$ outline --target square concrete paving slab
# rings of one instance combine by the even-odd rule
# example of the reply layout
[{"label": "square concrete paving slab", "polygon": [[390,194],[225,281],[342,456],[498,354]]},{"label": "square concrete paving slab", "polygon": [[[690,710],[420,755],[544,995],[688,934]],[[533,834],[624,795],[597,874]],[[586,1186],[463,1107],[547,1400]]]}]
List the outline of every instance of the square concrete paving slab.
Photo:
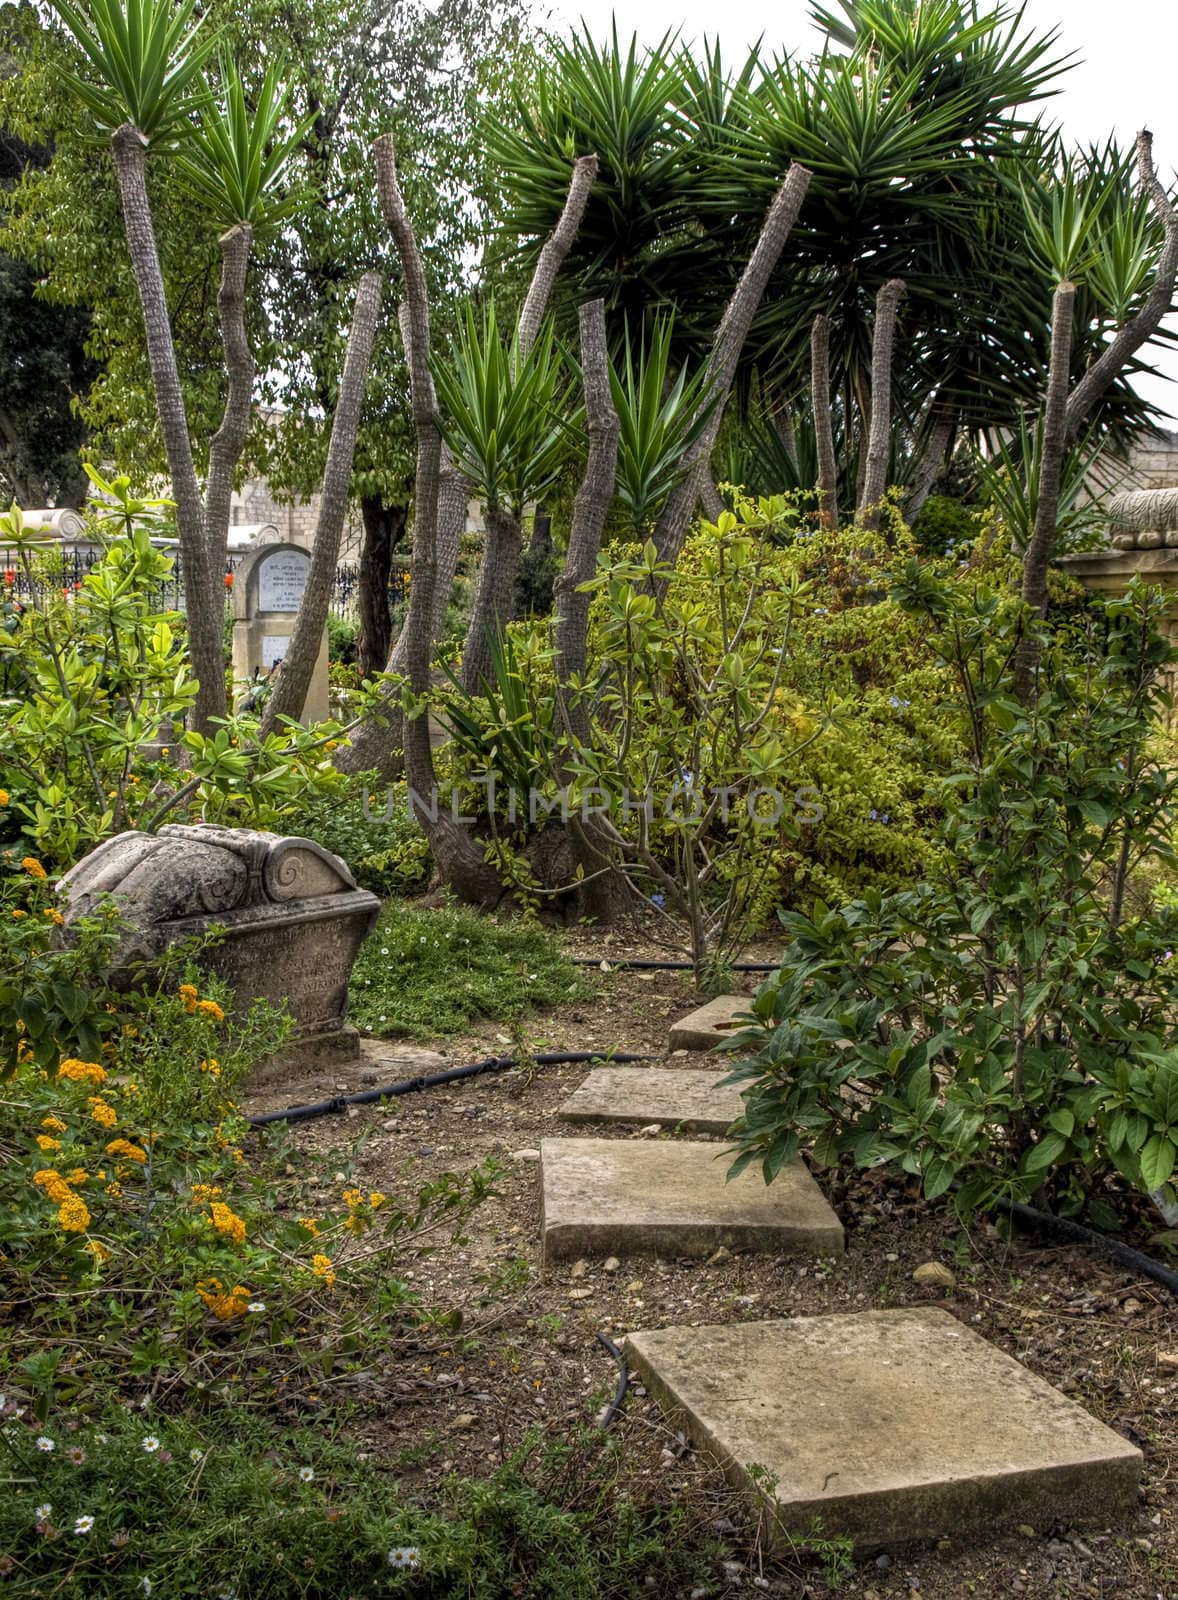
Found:
[{"label": "square concrete paving slab", "polygon": [[563,1258],[634,1253],[705,1257],[721,1246],[820,1255],[840,1254],[844,1246],[842,1226],[803,1163],[788,1166],[772,1185],[766,1186],[758,1170],[748,1170],[730,1184],[725,1178],[731,1160],[717,1143],[560,1138],[541,1141],[543,1259],[546,1264]]},{"label": "square concrete paving slab", "polygon": [[730,1478],[757,1493],[748,1468],[759,1465],[776,1481],[777,1520],[784,1535],[805,1534],[819,1517],[824,1535],[847,1535],[866,1548],[963,1533],[1097,1517],[1105,1524],[1135,1504],[1142,1455],[1124,1439],[941,1309],[921,1308],[709,1327],[682,1327],[630,1334],[625,1346],[629,1362],[700,1447],[715,1457]]},{"label": "square concrete paving slab", "polygon": [[574,1123],[597,1122],[646,1125],[657,1122],[687,1132],[725,1133],[744,1110],[739,1085],[722,1086],[723,1073],[719,1077],[698,1068],[685,1070],[609,1067],[592,1070],[581,1086],[560,1108],[560,1118]]},{"label": "square concrete paving slab", "polygon": [[736,1020],[741,1014],[749,1012],[752,998],[746,995],[722,995],[711,1000],[672,1025],[669,1042],[671,1050],[706,1051],[727,1039],[744,1024]]}]

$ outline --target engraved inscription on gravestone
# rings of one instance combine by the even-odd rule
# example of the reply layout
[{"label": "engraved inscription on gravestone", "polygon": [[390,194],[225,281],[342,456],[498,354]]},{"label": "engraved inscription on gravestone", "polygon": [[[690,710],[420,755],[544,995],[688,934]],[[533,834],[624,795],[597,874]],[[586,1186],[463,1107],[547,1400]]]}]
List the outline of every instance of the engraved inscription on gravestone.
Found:
[{"label": "engraved inscription on gravestone", "polygon": [[306,553],[288,548],[265,557],[258,567],[258,596],[257,607],[259,611],[298,612],[309,573],[310,559]]}]

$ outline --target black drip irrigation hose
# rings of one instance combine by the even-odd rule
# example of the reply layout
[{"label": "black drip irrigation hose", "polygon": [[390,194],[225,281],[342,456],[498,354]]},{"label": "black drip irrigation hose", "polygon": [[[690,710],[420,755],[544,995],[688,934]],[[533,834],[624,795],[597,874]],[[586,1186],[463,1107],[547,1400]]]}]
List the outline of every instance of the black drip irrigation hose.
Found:
[{"label": "black drip irrigation hose", "polygon": [[[259,1114],[246,1118],[248,1125],[258,1127],[278,1122],[303,1121],[343,1112],[349,1107],[376,1103],[387,1098],[399,1097],[491,1072],[505,1071],[522,1063],[514,1055],[490,1057],[436,1074],[421,1076],[353,1094],[337,1096],[317,1102]],[[648,1054],[611,1053],[599,1051],[543,1052],[527,1059],[541,1065],[574,1064],[598,1060],[621,1063],[648,1061],[655,1058]]]},{"label": "black drip irrigation hose", "polygon": [[1107,1235],[1074,1222],[1017,1202],[999,1200],[994,1203],[994,1209],[1012,1220],[1096,1251],[1121,1266],[1159,1283],[1178,1299],[1178,1271]]},{"label": "black drip irrigation hose", "polygon": [[620,1348],[602,1332],[597,1332],[596,1339],[617,1363],[619,1371],[619,1379],[616,1391],[612,1399],[602,1411],[596,1419],[598,1425],[604,1430],[608,1429],[617,1418],[626,1396],[628,1384],[628,1370],[624,1355]]},{"label": "black drip irrigation hose", "polygon": [[[642,970],[695,971],[695,964],[689,961],[665,961],[636,958],[603,956],[571,958],[572,964],[581,966],[599,968],[604,964],[613,970]],[[738,973],[776,972],[780,968],[781,962],[767,963],[733,963],[726,969]]]}]

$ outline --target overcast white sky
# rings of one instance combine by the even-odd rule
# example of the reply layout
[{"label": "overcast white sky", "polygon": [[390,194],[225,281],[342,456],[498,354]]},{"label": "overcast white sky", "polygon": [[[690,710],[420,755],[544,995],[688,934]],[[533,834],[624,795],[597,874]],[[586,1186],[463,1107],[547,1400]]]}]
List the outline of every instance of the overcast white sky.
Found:
[{"label": "overcast white sky", "polygon": [[[1153,130],[1155,157],[1163,180],[1172,188],[1178,168],[1178,0],[1026,0],[1026,23],[1038,32],[1061,28],[1060,45],[1078,56],[1078,64],[1064,79],[1065,88],[1047,107],[1076,144],[1102,140],[1114,130],[1122,144],[1130,144],[1142,125]],[[809,51],[820,37],[810,21],[810,0],[719,0],[643,0],[631,9],[603,0],[550,0],[554,27],[575,26],[582,16],[598,38],[606,38],[616,8],[620,33],[637,29],[643,41],[655,42],[666,30],[681,27],[686,38],[719,33],[727,55],[735,57],[761,34],[770,50]],[[1166,353],[1162,363],[1173,382],[1142,384],[1142,392],[1178,419],[1178,353]],[[838,11],[836,0],[827,0],[830,10]],[[1168,325],[1178,331],[1177,313]]]}]

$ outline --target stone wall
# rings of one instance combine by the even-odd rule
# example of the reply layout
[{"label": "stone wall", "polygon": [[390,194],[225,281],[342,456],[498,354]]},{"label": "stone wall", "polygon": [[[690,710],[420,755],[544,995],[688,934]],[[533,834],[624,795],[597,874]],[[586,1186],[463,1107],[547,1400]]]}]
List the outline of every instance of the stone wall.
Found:
[{"label": "stone wall", "polygon": [[1178,432],[1159,432],[1147,435],[1143,434],[1130,450],[1128,486],[1141,489],[1152,489],[1178,487]]}]

